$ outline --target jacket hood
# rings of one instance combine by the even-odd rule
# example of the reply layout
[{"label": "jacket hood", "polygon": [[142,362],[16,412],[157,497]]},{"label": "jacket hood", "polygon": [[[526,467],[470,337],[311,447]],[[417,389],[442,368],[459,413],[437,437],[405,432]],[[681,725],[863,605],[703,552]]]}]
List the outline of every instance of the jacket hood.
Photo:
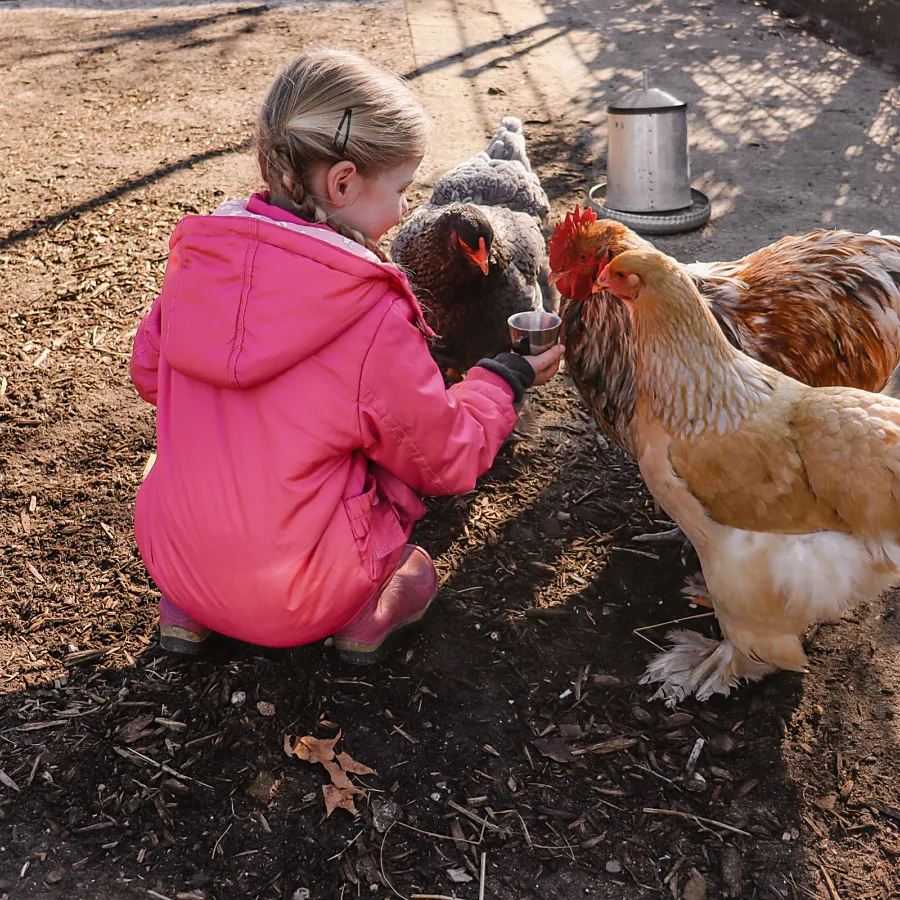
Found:
[{"label": "jacket hood", "polygon": [[192,378],[218,386],[237,389],[248,388],[270,380],[330,344],[380,302],[389,291],[407,300],[413,321],[430,334],[404,274],[397,267],[380,261],[372,252],[325,226],[310,224],[266,202],[267,195],[255,195],[248,200],[228,201],[210,216],[189,216],[180,222],[172,235],[166,279],[173,283],[168,308],[163,310],[163,351],[172,368]]}]

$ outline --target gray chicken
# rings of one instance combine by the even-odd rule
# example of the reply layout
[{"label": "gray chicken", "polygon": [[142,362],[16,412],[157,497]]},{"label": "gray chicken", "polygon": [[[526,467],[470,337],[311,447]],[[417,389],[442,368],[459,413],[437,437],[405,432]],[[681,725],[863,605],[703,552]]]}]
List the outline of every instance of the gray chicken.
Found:
[{"label": "gray chicken", "polygon": [[393,260],[406,271],[431,327],[439,336],[432,353],[448,380],[457,380],[474,362],[510,349],[507,318],[518,311],[558,309],[559,293],[550,285],[546,243],[540,227],[549,212],[549,202],[528,160],[521,121],[507,116],[485,150],[455,167],[436,183],[430,203],[419,207],[403,224],[391,249]]},{"label": "gray chicken", "polygon": [[434,186],[431,204],[440,207],[457,201],[489,206],[501,206],[514,211],[527,213],[546,225],[549,214],[549,200],[538,178],[532,171],[525,144],[525,139],[521,119],[506,116],[485,150],[461,163],[446,173]]}]

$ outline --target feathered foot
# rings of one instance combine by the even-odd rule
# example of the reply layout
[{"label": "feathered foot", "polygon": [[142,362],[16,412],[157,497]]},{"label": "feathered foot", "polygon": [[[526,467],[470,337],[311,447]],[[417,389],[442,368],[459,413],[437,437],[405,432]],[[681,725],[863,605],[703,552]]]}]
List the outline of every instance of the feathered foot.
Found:
[{"label": "feathered foot", "polygon": [[708,590],[705,578],[701,571],[687,578],[681,592],[692,603],[705,608],[714,609],[714,604]]},{"label": "feathered foot", "polygon": [[757,680],[778,669],[774,665],[750,660],[728,641],[716,641],[691,631],[673,631],[666,636],[674,644],[671,648],[653,659],[641,679],[642,684],[662,682],[652,699],[662,698],[670,708],[693,694],[703,702],[715,694],[726,695],[743,680]]}]

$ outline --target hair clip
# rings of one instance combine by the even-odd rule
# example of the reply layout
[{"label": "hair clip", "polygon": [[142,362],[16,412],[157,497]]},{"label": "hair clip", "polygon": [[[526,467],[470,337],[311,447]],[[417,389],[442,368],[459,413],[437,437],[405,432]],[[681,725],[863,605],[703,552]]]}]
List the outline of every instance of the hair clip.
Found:
[{"label": "hair clip", "polygon": [[352,108],[349,107],[345,109],[332,142],[332,151],[339,155],[343,155],[346,149],[349,140],[352,115]]}]

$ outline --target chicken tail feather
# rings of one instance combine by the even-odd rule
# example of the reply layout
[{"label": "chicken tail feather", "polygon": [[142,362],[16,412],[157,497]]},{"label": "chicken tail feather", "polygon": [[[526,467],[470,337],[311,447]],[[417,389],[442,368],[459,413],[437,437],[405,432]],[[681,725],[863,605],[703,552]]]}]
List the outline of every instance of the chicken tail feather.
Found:
[{"label": "chicken tail feather", "polygon": [[715,641],[693,631],[671,631],[667,636],[674,646],[653,658],[641,680],[641,684],[662,683],[651,699],[663,699],[668,707],[673,707],[679,702],[693,695],[703,702],[715,694],[726,695],[743,680],[757,680],[776,670],[776,666],[751,660],[728,641]]},{"label": "chicken tail feather", "polygon": [[522,122],[518,117],[508,116],[502,119],[500,126],[493,136],[484,152],[487,157],[491,159],[517,161],[522,164],[527,171],[531,171],[530,161],[527,154]]}]

